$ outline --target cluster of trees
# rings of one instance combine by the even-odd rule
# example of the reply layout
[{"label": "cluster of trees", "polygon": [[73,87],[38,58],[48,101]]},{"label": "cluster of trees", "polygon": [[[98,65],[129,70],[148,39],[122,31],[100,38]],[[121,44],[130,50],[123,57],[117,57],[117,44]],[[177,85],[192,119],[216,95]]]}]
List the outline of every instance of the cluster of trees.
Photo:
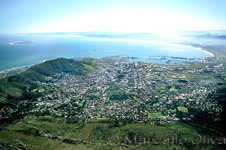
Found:
[{"label": "cluster of trees", "polygon": [[116,87],[112,88],[109,88],[108,91],[108,96],[110,99],[111,100],[123,100],[128,99],[128,96],[125,91],[123,91],[120,89]]},{"label": "cluster of trees", "polygon": [[216,120],[215,118],[215,121],[217,121],[215,124],[217,125],[218,129],[221,129],[221,133],[222,132],[226,134],[225,127],[226,129],[226,83],[224,83],[224,87],[223,87],[216,92],[213,97],[214,97],[214,99],[218,101],[218,102],[221,106],[222,108],[222,112],[218,115],[218,119]]}]

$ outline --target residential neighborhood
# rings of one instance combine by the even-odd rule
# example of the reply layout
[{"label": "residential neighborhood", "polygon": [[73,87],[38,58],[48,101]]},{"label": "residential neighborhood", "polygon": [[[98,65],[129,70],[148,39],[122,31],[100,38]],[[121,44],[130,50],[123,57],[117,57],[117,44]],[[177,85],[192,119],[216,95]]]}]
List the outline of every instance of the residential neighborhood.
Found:
[{"label": "residential neighborhood", "polygon": [[[191,120],[195,116],[189,111],[198,110],[207,112],[210,114],[218,114],[220,110],[217,103],[207,96],[214,93],[217,87],[217,82],[211,79],[208,75],[200,78],[199,80],[195,80],[194,76],[199,76],[201,73],[206,71],[220,74],[223,70],[221,65],[217,66],[206,66],[194,71],[185,65],[168,65],[129,61],[130,57],[123,57],[116,56],[91,60],[96,64],[98,64],[98,68],[85,77],[81,76],[76,76],[64,73],[57,74],[52,77],[46,77],[47,82],[33,81],[39,87],[34,89],[30,92],[42,94],[35,102],[29,104],[33,108],[29,110],[24,109],[19,112],[23,114],[30,113],[40,115],[46,114],[58,117],[64,117],[68,119],[79,118],[77,119],[100,118],[110,118],[118,120],[130,120],[133,122],[145,122],[151,124],[158,124],[181,120]],[[12,115],[13,111],[17,112],[18,110],[6,107],[1,109],[1,117],[7,117],[7,113]],[[28,105],[27,102],[21,102],[21,105]],[[85,58],[78,58],[81,60],[87,59]]]}]

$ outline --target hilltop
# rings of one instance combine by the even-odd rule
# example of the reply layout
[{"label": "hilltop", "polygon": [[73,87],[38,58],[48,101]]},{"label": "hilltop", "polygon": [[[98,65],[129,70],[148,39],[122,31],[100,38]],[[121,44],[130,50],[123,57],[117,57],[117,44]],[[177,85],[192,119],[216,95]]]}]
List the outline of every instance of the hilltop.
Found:
[{"label": "hilltop", "polygon": [[31,99],[34,95],[30,92],[36,86],[33,84],[35,81],[42,82],[46,81],[46,77],[53,76],[57,74],[58,73],[68,73],[77,76],[84,76],[88,74],[94,66],[90,61],[80,61],[72,59],[60,58],[48,61],[33,66],[24,72],[21,73],[7,78],[1,79],[0,80],[0,103],[7,103],[14,100]]}]

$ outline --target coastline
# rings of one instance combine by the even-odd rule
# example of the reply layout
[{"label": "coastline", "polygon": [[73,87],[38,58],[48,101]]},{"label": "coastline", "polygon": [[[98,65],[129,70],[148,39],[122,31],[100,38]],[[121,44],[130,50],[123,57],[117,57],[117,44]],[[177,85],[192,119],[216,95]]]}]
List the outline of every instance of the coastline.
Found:
[{"label": "coastline", "polygon": [[1,71],[0,72],[0,79],[5,78],[19,74],[23,72],[24,72],[29,69],[32,65],[28,65],[28,66],[15,67],[13,68]]},{"label": "coastline", "polygon": [[[91,37],[87,37],[85,38],[90,38],[103,41],[117,41],[130,42],[145,43],[156,44],[169,45],[178,46],[187,47],[192,48],[192,49],[201,51],[210,55],[211,56],[205,57],[198,57],[196,58],[204,59],[210,57],[214,57],[216,56],[212,53],[208,51],[201,48],[202,47],[197,47],[190,45],[183,44],[179,43],[176,43],[176,41],[165,41],[153,40],[131,39],[125,39],[121,38],[123,39],[117,38],[99,38]],[[0,71],[0,74],[2,74],[2,73],[14,70],[21,68],[31,66],[35,64],[30,64],[32,65],[18,67],[10,68],[9,69]],[[37,63],[39,63],[47,61],[49,59],[45,59],[40,62]],[[13,43],[9,43],[11,44],[15,45],[15,42],[11,42]],[[29,41],[25,41],[25,43],[27,42],[31,42]]]},{"label": "coastline", "polygon": [[203,49],[200,47],[195,47],[190,45],[178,44],[176,45],[181,45],[187,47],[193,48],[198,50],[209,54],[213,57],[214,57],[216,56],[212,53],[208,51]]},{"label": "coastline", "polygon": [[154,40],[152,41],[148,40],[144,40],[128,39],[112,38],[100,38],[90,37],[86,37],[89,38],[98,39],[105,40],[116,41],[131,42],[146,43],[162,44],[167,45],[182,46],[191,48],[201,51],[210,55],[213,57],[214,57],[216,56],[212,53],[208,51],[203,49],[200,47],[196,47],[189,45],[182,44],[178,43],[172,43],[168,41],[160,41]]}]

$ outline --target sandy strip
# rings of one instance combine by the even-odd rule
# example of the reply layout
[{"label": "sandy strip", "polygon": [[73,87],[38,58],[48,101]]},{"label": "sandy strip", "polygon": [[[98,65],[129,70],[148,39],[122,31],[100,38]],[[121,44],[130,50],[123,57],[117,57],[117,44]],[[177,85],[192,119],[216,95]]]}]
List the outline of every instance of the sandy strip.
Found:
[{"label": "sandy strip", "polygon": [[153,40],[154,41],[147,40],[143,40],[127,39],[111,38],[102,38],[88,37],[89,38],[104,40],[111,41],[117,41],[132,42],[145,43],[149,43],[160,44],[169,45],[182,46],[191,48],[196,49],[203,52],[208,53],[210,55],[212,56],[210,57],[214,57],[216,56],[212,53],[199,47],[195,47],[190,45],[186,45],[177,43],[170,43],[169,41],[163,42],[165,41],[159,41],[155,40],[157,41]]},{"label": "sandy strip", "polygon": [[174,45],[179,45],[192,48],[196,49],[203,52],[207,53],[211,55],[211,57],[215,57],[216,56],[212,53],[208,51],[203,49],[200,47],[196,47],[189,45],[180,44],[176,44]]}]

